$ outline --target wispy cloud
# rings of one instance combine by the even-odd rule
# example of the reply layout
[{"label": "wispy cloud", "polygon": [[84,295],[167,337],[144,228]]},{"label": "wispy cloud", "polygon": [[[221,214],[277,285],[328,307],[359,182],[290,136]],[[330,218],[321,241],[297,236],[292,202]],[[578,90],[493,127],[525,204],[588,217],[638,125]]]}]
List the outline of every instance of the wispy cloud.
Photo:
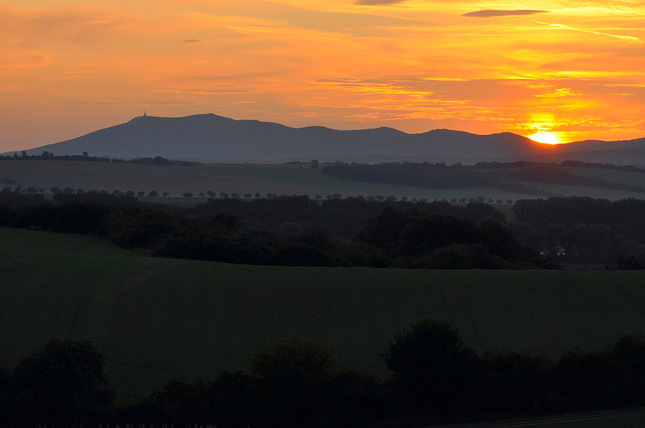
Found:
[{"label": "wispy cloud", "polygon": [[482,10],[466,13],[461,16],[468,17],[489,18],[493,17],[512,16],[530,15],[542,13],[546,13],[549,11],[543,10],[494,10],[491,9],[487,10]]},{"label": "wispy cloud", "polygon": [[[0,0],[0,109],[3,113],[0,129],[0,147],[6,149],[5,141],[28,141],[32,144],[72,138],[78,131],[59,119],[72,117],[87,130],[108,126],[157,103],[154,114],[176,116],[210,111],[232,117],[271,120],[299,127],[315,124],[348,128],[380,126],[384,121],[407,132],[423,132],[439,126],[479,133],[520,132],[533,112],[549,112],[570,138],[632,138],[645,135],[645,92],[643,0],[599,0],[508,2],[425,0],[156,0],[154,14],[149,13],[149,2],[57,0]],[[32,126],[36,111],[48,127]],[[64,104],[64,100],[82,100],[86,105]]]},{"label": "wispy cloud", "polygon": [[576,96],[580,96],[583,94],[574,92],[571,88],[559,88],[555,90],[555,91],[547,93],[539,94],[535,95],[535,97],[542,98],[552,98],[565,97]]},{"label": "wispy cloud", "polygon": [[0,68],[11,68],[15,69],[36,68],[40,68],[49,67],[53,61],[51,57],[48,55],[40,53],[20,53],[10,52],[10,54],[5,58],[0,59]]},{"label": "wispy cloud", "polygon": [[94,70],[70,70],[68,71],[64,71],[61,73],[68,75],[83,75],[102,74],[103,72],[104,71]]},{"label": "wispy cloud", "polygon": [[642,42],[640,38],[632,36],[619,35],[603,32],[578,28],[560,24],[556,24],[537,21],[540,24],[546,25],[553,28],[562,29],[581,32],[614,38],[632,42]]},{"label": "wispy cloud", "polygon": [[354,3],[356,4],[363,5],[384,5],[401,3],[405,1],[406,0],[358,0]]}]

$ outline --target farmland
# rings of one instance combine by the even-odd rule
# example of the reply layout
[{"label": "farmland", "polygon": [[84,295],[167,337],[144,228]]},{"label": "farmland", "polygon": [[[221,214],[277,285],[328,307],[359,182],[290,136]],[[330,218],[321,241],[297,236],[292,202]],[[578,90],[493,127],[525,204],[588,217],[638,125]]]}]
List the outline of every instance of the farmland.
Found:
[{"label": "farmland", "polygon": [[555,357],[577,345],[589,350],[604,346],[621,336],[645,331],[643,271],[462,271],[349,268],[306,268],[251,266],[154,258],[119,249],[92,237],[0,228],[0,265],[3,273],[0,283],[0,339],[4,345],[0,357],[0,367],[9,368],[52,338],[74,338],[90,340],[107,355],[106,369],[111,383],[122,399],[138,397],[174,377],[209,379],[222,370],[243,369],[247,356],[265,342],[287,336],[295,336],[333,346],[342,365],[386,376],[388,372],[380,357],[390,339],[413,322],[430,317],[450,322],[460,329],[467,343],[479,350],[523,350]]},{"label": "farmland", "polygon": [[[13,186],[44,188],[56,187],[89,190],[124,191],[128,190],[149,192],[154,190],[160,193],[167,192],[172,196],[180,196],[185,192],[191,192],[196,196],[201,192],[247,193],[265,195],[271,193],[291,195],[296,194],[320,195],[324,197],[329,194],[336,193],[346,196],[365,195],[392,195],[398,197],[438,199],[465,198],[481,196],[495,200],[514,200],[537,197],[535,195],[518,193],[485,187],[434,189],[379,183],[370,183],[347,180],[323,174],[320,168],[310,168],[308,164],[245,164],[179,165],[165,166],[122,163],[49,160],[0,160],[0,181]],[[602,189],[591,187],[545,183],[525,183],[555,194],[601,197],[613,200],[632,197],[641,198],[643,194],[620,190]],[[611,181],[615,183],[643,185],[645,178],[644,173],[598,168],[562,166],[561,170],[583,176]]]}]

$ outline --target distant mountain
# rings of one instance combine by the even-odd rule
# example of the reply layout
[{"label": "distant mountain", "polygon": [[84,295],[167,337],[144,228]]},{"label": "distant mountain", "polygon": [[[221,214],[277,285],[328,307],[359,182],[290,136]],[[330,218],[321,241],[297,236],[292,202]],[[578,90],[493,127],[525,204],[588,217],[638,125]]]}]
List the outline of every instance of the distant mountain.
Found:
[{"label": "distant mountain", "polygon": [[645,164],[645,139],[613,143],[590,141],[554,146],[537,143],[525,137],[510,133],[484,135],[441,129],[418,134],[409,134],[390,128],[342,131],[318,126],[294,128],[275,123],[250,120],[236,120],[212,114],[203,114],[176,118],[143,116],[135,118],[126,123],[93,132],[77,138],[28,150],[28,154],[40,154],[45,150],[57,155],[72,155],[87,152],[92,156],[127,158],[162,156],[166,158],[221,162],[260,162],[301,160],[375,162],[398,161],[421,161],[470,164],[483,161],[539,160],[564,160],[568,159],[623,164]]}]

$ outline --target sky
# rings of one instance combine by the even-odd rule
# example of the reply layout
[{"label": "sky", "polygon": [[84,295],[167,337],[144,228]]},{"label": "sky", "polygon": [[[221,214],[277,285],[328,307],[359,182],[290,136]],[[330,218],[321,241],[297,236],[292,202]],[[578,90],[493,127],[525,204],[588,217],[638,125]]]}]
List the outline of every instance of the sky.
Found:
[{"label": "sky", "polygon": [[587,139],[620,140],[645,137],[645,1],[528,1],[524,2],[440,0],[235,0],[0,0],[0,152],[27,149],[76,137],[144,115],[174,117],[208,112],[232,118],[278,122],[293,127],[317,125],[340,129],[360,129],[386,126],[413,133],[445,128],[481,134],[512,132],[527,136],[540,135],[551,142],[568,142]]}]

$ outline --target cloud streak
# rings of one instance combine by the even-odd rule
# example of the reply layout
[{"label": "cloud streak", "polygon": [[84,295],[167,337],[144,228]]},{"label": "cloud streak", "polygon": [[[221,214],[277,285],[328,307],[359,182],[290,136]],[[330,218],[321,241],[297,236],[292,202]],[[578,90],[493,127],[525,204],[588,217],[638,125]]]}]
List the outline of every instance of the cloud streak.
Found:
[{"label": "cloud streak", "polygon": [[360,5],[385,5],[401,3],[405,1],[406,0],[358,0],[354,3]]},{"label": "cloud streak", "polygon": [[461,16],[467,17],[486,18],[509,16],[515,16],[532,15],[542,13],[549,13],[545,10],[495,10],[489,9],[487,10],[482,10],[466,13]]},{"label": "cloud streak", "polygon": [[474,1],[338,0],[157,0],[154,14],[150,13],[148,2],[109,1],[88,3],[81,0],[39,1],[6,0],[0,8],[0,151],[28,144],[32,147],[74,137],[93,129],[109,126],[140,114],[146,106],[156,105],[155,116],[175,116],[211,112],[232,117],[276,121],[292,126],[320,125],[348,129],[389,125],[407,132],[423,132],[441,126],[475,133],[520,132],[533,127],[532,113],[552,114],[555,132],[566,133],[566,139],[627,139],[645,136],[645,71],[643,67],[645,32],[642,22],[643,0],[587,0],[568,3],[554,0],[517,4]]},{"label": "cloud streak", "polygon": [[622,40],[632,42],[637,42],[641,43],[642,41],[639,37],[619,35],[603,32],[591,30],[582,29],[560,24],[555,24],[537,21],[540,24],[546,25],[553,28],[568,30],[586,33],[608,37]]}]

